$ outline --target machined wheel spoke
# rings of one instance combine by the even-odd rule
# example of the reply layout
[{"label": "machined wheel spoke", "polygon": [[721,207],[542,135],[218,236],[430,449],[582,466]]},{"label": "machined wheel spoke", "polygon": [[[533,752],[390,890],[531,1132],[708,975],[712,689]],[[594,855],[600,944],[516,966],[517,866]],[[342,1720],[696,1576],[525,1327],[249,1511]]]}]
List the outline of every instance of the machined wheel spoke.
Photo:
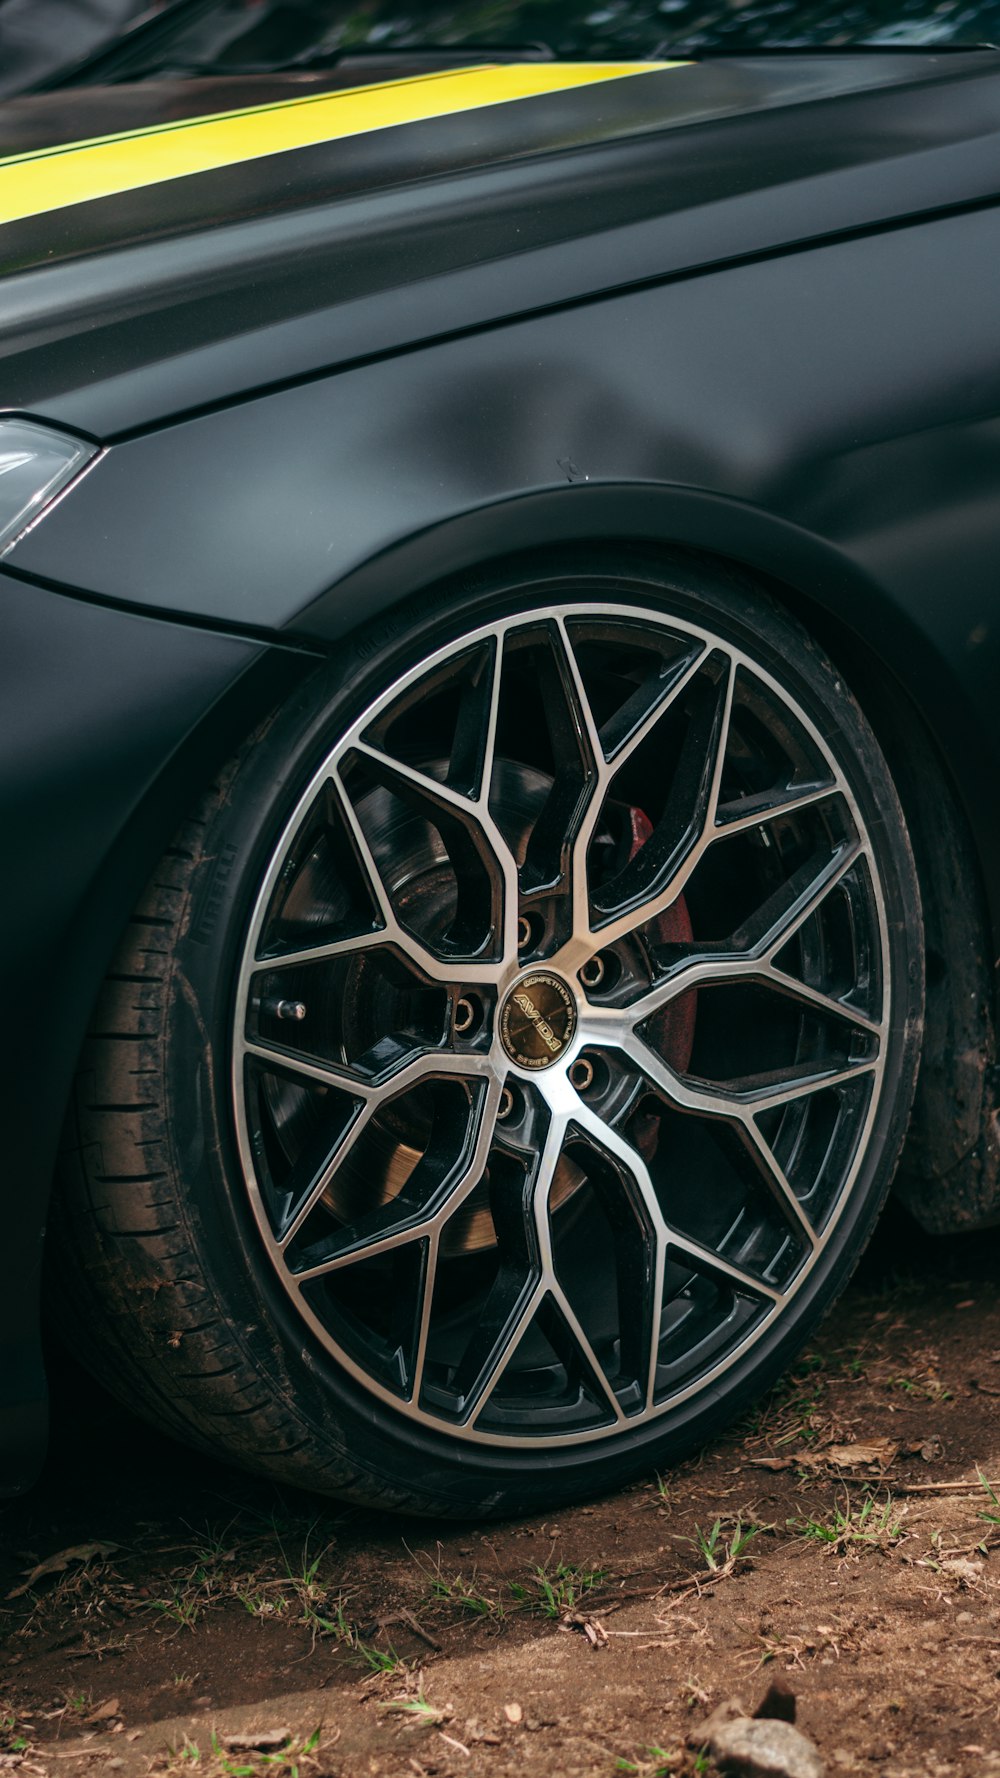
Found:
[{"label": "machined wheel spoke", "polygon": [[402,936],[393,920],[391,926],[376,928],[336,940],[319,942],[253,960],[252,970],[255,974],[339,959],[355,954],[368,951],[377,946],[401,942]]},{"label": "machined wheel spoke", "polygon": [[668,1233],[668,1248],[688,1259],[696,1269],[723,1277],[742,1293],[767,1300],[776,1305],[784,1300],[781,1292],[739,1266],[731,1263],[713,1249],[693,1240],[671,1227]]},{"label": "machined wheel spoke", "polygon": [[484,1074],[489,1066],[485,1058],[431,1047],[416,1046],[408,1059],[384,1075],[367,1079],[349,1068],[307,1057],[289,1048],[256,1040],[243,1039],[242,1052],[279,1069],[317,1083],[339,1088],[359,1098],[383,1101],[422,1081],[444,1076]]},{"label": "machined wheel spoke", "polygon": [[453,1387],[462,1404],[463,1420],[470,1423],[477,1418],[492,1394],[506,1365],[513,1359],[544,1296],[544,1290],[535,1275],[503,1269],[493,1285],[455,1375]]},{"label": "machined wheel spoke", "polygon": [[[724,1275],[742,1291],[778,1302],[783,1298],[777,1289],[719,1255],[711,1248],[682,1233],[663,1212],[645,1161],[631,1143],[596,1117],[588,1115],[585,1124],[597,1144],[604,1146],[630,1169],[650,1213],[656,1232],[659,1271],[661,1280],[667,1249],[673,1247],[700,1265]],[[805,1235],[811,1246],[815,1245],[815,1235],[790,1186],[753,1118],[740,1115],[737,1120],[741,1135],[752,1150],[758,1167],[766,1173],[765,1182]]]},{"label": "machined wheel spoke", "polygon": [[[480,1091],[480,1105],[474,1129],[474,1141],[461,1158],[431,1185],[422,1201],[403,1195],[369,1213],[362,1227],[345,1230],[321,1260],[294,1273],[299,1283],[344,1269],[362,1259],[372,1259],[427,1236],[432,1245],[424,1281],[425,1311],[430,1313],[440,1236],[448,1220],[475,1189],[483,1177],[494,1135],[501,1090],[499,1083],[490,1079]],[[334,1155],[323,1185],[312,1190],[309,1211],[319,1202],[346,1154],[342,1149]],[[282,1244],[287,1247],[305,1221],[308,1211],[304,1206]]]},{"label": "machined wheel spoke", "polygon": [[[393,757],[362,740],[355,741],[353,751],[369,762],[384,779],[432,810],[447,813],[465,829],[475,849],[496,878],[500,889],[502,953],[504,959],[517,958],[518,873],[516,860],[488,805],[495,748],[502,660],[501,650],[495,649],[490,672],[482,751],[476,775],[478,787],[475,794],[468,795],[416,768]],[[465,962],[458,964],[467,980],[478,979],[469,975]]]},{"label": "machined wheel spoke", "polygon": [[677,960],[665,976],[628,1005],[628,1016],[635,1025],[648,1018],[679,995],[705,985],[746,981],[765,985],[820,1008],[868,1032],[879,1033],[879,1022],[775,967],[774,958],[824,902],[854,864],[861,850],[857,841],[838,849],[819,869],[807,863],[769,897],[728,943],[703,950]]},{"label": "machined wheel spoke", "polygon": [[726,837],[763,826],[771,820],[796,814],[837,794],[839,787],[833,778],[825,781],[801,785],[791,785],[784,788],[739,799],[727,804],[719,804],[716,813],[716,837]]},{"label": "machined wheel spoke", "polygon": [[[564,619],[557,623],[575,694],[593,773],[592,788],[580,825],[573,838],[571,858],[573,921],[573,935],[552,961],[569,972],[575,971],[593,950],[587,863],[588,851],[608,790],[625,763],[645,741],[702,668],[705,650],[698,648],[666,686],[609,761],[605,757],[600,735]],[[608,924],[600,927],[600,943],[611,942]]]},{"label": "machined wheel spoke", "polygon": [[[332,775],[360,862],[377,903],[382,928],[372,935],[372,943],[392,944],[432,981],[449,984],[459,979],[470,984],[495,982],[497,974],[496,963],[439,956],[399,922],[373,850],[339,772],[335,771]],[[438,806],[461,805],[467,817],[478,812],[480,805],[362,743],[355,743],[354,750],[377,761],[382,768],[402,781],[419,783],[438,792]],[[505,943],[509,926],[516,934],[516,872],[512,862],[497,854],[498,866],[503,876],[504,922]],[[514,870],[515,899],[512,913],[509,881]],[[500,835],[500,843],[506,855],[506,847]]]},{"label": "machined wheel spoke", "polygon": [[462,1369],[466,1412],[478,1417],[488,1402],[506,1366],[542,1304],[550,1298],[569,1338],[561,1340],[558,1332],[549,1332],[569,1373],[580,1367],[592,1391],[598,1394],[617,1423],[626,1418],[585,1331],[555,1272],[549,1212],[549,1194],[566,1138],[567,1118],[561,1113],[553,1113],[524,1208],[531,1224],[526,1230],[526,1251],[534,1261],[519,1283],[515,1272],[505,1275],[503,1269],[491,1296],[496,1299],[464,1358]]},{"label": "machined wheel spoke", "polygon": [[565,1121],[554,1115],[550,1120],[545,1140],[523,1187],[519,1206],[510,1205],[503,1216],[510,1235],[500,1228],[500,1270],[486,1300],[482,1314],[457,1370],[455,1385],[468,1419],[477,1416],[497,1384],[501,1373],[523,1337],[553,1277],[550,1233],[548,1223],[548,1198],[562,1149]]},{"label": "machined wheel spoke", "polygon": [[654,1086],[683,1110],[740,1122],[757,1113],[784,1106],[828,1088],[841,1086],[871,1073],[877,1066],[877,1058],[866,1058],[843,1065],[833,1062],[816,1064],[811,1068],[793,1063],[788,1068],[740,1081],[717,1084],[678,1076],[641,1041],[628,1043],[628,1053]]},{"label": "machined wheel spoke", "polygon": [[[548,1293],[565,1325],[568,1337],[560,1355],[570,1375],[575,1370],[581,1370],[593,1394],[603,1401],[616,1422],[623,1425],[627,1418],[586,1333],[563,1289],[553,1278],[548,1283]],[[557,1334],[549,1334],[554,1346],[558,1349],[561,1343]]]},{"label": "machined wheel spoke", "polygon": [[645,1161],[633,1144],[585,1107],[575,1118],[597,1148],[612,1156],[632,1177],[653,1229],[655,1258],[652,1273],[651,1343],[646,1398],[652,1400],[661,1330],[665,1266],[671,1249],[682,1254],[699,1269],[724,1277],[742,1293],[775,1303],[783,1300],[778,1290],[717,1253],[714,1249],[682,1233],[665,1215]]},{"label": "machined wheel spoke", "polygon": [[283,1251],[295,1240],[308,1219],[325,1194],[336,1171],[343,1163],[370,1122],[378,1101],[374,1097],[357,1107],[355,1114],[342,1132],[327,1160],[294,1210],[290,1219],[279,1233],[279,1246]]},{"label": "machined wheel spoke", "polygon": [[243,1054],[268,1064],[278,1071],[288,1073],[319,1084],[338,1088],[365,1100],[375,1095],[377,1090],[373,1083],[366,1080],[346,1067],[309,1058],[287,1047],[256,1040],[244,1038],[240,1046]]},{"label": "machined wheel spoke", "polygon": [[781,971],[772,966],[761,974],[763,985],[769,986],[792,999],[819,1012],[840,1020],[872,1037],[880,1037],[883,1029],[881,1022],[861,1012],[850,1004]]},{"label": "machined wheel spoke", "polygon": [[588,894],[584,925],[577,921],[573,938],[552,961],[568,971],[576,971],[594,950],[607,948],[660,914],[678,900],[708,846],[718,837],[715,820],[731,717],[735,672],[732,662],[728,661],[712,702],[706,705],[700,726],[689,730],[664,814],[648,845],[659,848],[658,830],[673,836],[673,845],[650,891],[631,901],[623,913],[607,915],[595,926],[591,926]]},{"label": "machined wheel spoke", "polygon": [[808,1244],[814,1252],[818,1245],[817,1233],[806,1211],[800,1202],[787,1176],[754,1119],[750,1118],[742,1125],[741,1132],[763,1180],[764,1185],[781,1210]]}]

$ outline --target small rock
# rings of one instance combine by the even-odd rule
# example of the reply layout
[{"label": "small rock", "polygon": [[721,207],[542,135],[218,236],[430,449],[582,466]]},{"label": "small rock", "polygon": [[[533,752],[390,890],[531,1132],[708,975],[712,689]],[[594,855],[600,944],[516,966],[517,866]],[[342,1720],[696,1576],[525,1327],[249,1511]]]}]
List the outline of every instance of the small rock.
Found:
[{"label": "small rock", "polygon": [[220,1738],[229,1750],[235,1752],[254,1752],[271,1753],[285,1747],[292,1737],[289,1728],[278,1728],[254,1733],[241,1733],[223,1734]]},{"label": "small rock", "polygon": [[721,1702],[709,1715],[706,1719],[691,1730],[686,1737],[687,1746],[696,1751],[712,1744],[716,1731],[736,1719],[745,1720],[745,1709],[741,1701],[735,1698],[729,1698]]},{"label": "small rock", "polygon": [[796,1695],[782,1679],[773,1679],[753,1714],[755,1720],[772,1720],[794,1723],[796,1716]]},{"label": "small rock", "polygon": [[824,1767],[815,1745],[788,1722],[741,1718],[721,1725],[713,1734],[710,1745],[711,1752],[721,1773],[732,1774],[734,1778],[824,1778]]},{"label": "small rock", "polygon": [[504,1714],[507,1721],[511,1724],[517,1724],[521,1722],[523,1718],[523,1710],[521,1705],[516,1702],[511,1702],[504,1705]]}]

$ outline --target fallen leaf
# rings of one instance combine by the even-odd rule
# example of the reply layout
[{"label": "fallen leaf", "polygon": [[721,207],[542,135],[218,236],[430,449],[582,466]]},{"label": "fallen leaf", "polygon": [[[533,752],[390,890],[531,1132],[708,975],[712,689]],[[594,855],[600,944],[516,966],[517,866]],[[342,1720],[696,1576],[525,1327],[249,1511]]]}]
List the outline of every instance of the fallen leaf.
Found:
[{"label": "fallen leaf", "polygon": [[118,1698],[112,1698],[104,1701],[95,1706],[88,1715],[81,1719],[87,1724],[94,1724],[110,1720],[120,1715],[120,1703]]},{"label": "fallen leaf", "polygon": [[829,1463],[841,1468],[855,1467],[876,1464],[884,1468],[889,1466],[899,1453],[899,1443],[885,1439],[873,1439],[842,1445],[832,1445],[826,1449],[824,1456]]},{"label": "fallen leaf", "polygon": [[73,1562],[85,1566],[95,1559],[112,1554],[121,1547],[115,1543],[95,1541],[67,1548],[47,1558],[32,1569],[23,1583],[7,1594],[8,1600],[22,1596],[39,1580],[49,1575],[64,1572]]},{"label": "fallen leaf", "polygon": [[521,1722],[523,1717],[523,1710],[520,1704],[516,1702],[512,1702],[504,1705],[504,1714],[508,1722],[512,1724],[516,1724]]}]

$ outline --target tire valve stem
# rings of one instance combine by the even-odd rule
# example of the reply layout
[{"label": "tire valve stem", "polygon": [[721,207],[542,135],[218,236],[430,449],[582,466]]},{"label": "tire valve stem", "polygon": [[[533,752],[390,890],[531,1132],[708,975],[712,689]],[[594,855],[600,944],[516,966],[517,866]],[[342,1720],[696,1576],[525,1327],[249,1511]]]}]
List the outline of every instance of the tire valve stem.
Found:
[{"label": "tire valve stem", "polygon": [[264,1014],[282,1021],[294,1021],[299,1022],[305,1019],[307,1012],[306,1004],[300,1001],[280,998],[266,1000],[261,1007]]}]

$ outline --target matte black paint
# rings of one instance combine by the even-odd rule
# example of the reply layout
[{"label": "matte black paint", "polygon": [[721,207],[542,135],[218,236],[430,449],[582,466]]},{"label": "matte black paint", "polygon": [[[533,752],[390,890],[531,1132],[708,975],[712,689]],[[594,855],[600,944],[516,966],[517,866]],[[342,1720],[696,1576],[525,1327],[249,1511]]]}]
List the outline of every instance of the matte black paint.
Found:
[{"label": "matte black paint", "polygon": [[[45,1448],[45,1392],[39,1345],[38,1305],[43,1233],[59,1129],[86,1019],[128,911],[199,779],[204,782],[235,734],[245,733],[284,680],[275,669],[266,687],[247,673],[268,652],[258,644],[92,605],[0,575],[0,830],[3,834],[3,918],[0,924],[0,973],[4,994],[2,1199],[4,1227],[4,1281],[0,1299],[0,1490],[16,1492],[31,1480]],[[279,669],[284,651],[275,649],[273,667]]]},{"label": "matte black paint", "polygon": [[86,204],[0,229],[0,362],[4,405],[43,408],[63,422],[108,440],[273,384],[616,289],[959,204],[992,200],[1000,187],[1000,56],[910,56],[814,57],[692,66],[392,129]]},{"label": "matte black paint", "polygon": [[419,125],[185,180],[0,230],[10,274],[0,288],[0,397],[8,407],[76,427],[112,448],[6,560],[0,580],[0,792],[7,857],[0,971],[12,1005],[26,1008],[6,1070],[4,1215],[16,1232],[17,1286],[0,1299],[0,1469],[19,1487],[37,1459],[42,1388],[35,1333],[35,1283],[55,1135],[95,988],[139,884],[224,745],[268,705],[285,644],[324,650],[430,582],[511,551],[580,538],[644,538],[711,551],[773,577],[805,620],[857,638],[868,668],[901,681],[948,761],[965,806],[1000,932],[1000,598],[1000,63],[993,56],[915,56],[718,63]]}]

